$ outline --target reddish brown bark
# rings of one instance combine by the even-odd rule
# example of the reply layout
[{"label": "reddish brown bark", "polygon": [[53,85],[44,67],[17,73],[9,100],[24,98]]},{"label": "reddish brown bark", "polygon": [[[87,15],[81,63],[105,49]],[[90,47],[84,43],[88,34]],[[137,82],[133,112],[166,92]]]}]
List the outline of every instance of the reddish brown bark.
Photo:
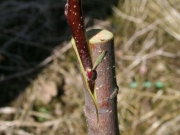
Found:
[{"label": "reddish brown bark", "polygon": [[[93,94],[95,87],[97,97],[98,107],[98,111],[99,119],[97,117],[96,110],[93,101],[88,92],[85,85],[85,113],[87,121],[88,129],[88,135],[119,135],[118,123],[117,114],[117,97],[116,99],[117,91],[117,87],[115,75],[114,48],[113,37],[111,33],[107,31],[99,30],[92,30],[88,32],[88,39],[98,39],[94,41],[96,42],[90,40],[90,45],[88,46],[86,38],[85,30],[83,22],[82,12],[81,5],[81,0],[69,0],[65,7],[65,14],[69,25],[72,32],[73,37],[75,41],[78,53],[80,57],[84,70],[82,72],[86,71],[87,76],[88,80],[88,84]],[[106,51],[106,55],[94,71],[92,69],[93,65],[103,50]],[[94,76],[94,72],[96,72],[96,76]],[[98,121],[99,120],[99,124]]]},{"label": "reddish brown bark", "polygon": [[98,125],[97,120],[97,116],[95,112],[95,108],[91,98],[85,89],[85,109],[84,109],[87,121],[88,129],[88,134],[91,135],[119,135],[118,121],[117,114],[117,96],[116,98],[118,88],[116,83],[115,70],[115,64],[114,47],[114,43],[113,38],[109,40],[100,36],[105,32],[102,32],[102,30],[90,30],[88,33],[88,37],[96,36],[100,39],[95,43],[89,42],[92,55],[92,59],[93,63],[95,62],[97,58],[104,49],[107,53],[101,63],[97,66],[96,70],[97,76],[95,80],[95,86],[97,97],[98,106],[99,122],[99,128]]},{"label": "reddish brown bark", "polygon": [[[89,49],[87,44],[85,28],[84,26],[82,12],[81,4],[81,0],[68,0],[66,5],[65,6],[65,14],[66,18],[71,30],[73,37],[75,41],[80,58],[82,62],[83,68],[84,66],[84,71],[86,71],[86,69],[92,69],[92,63],[90,54]],[[88,83],[91,91],[93,92],[94,85],[94,81],[92,80],[88,80]]]},{"label": "reddish brown bark", "polygon": [[81,0],[68,0],[68,2],[65,6],[65,15],[67,19],[69,25],[74,39],[77,47],[78,52],[79,50],[79,55],[81,59],[84,69],[88,68],[92,68],[92,64],[91,59],[88,48],[86,37],[84,25],[83,20],[81,5]]}]

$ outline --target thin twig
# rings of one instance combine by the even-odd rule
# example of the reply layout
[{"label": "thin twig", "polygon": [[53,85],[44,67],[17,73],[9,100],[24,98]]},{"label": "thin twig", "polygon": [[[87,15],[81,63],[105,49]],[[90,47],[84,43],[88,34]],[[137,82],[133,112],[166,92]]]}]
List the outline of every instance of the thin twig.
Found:
[{"label": "thin twig", "polygon": [[[24,110],[19,109],[12,107],[2,107],[4,108],[0,108],[0,114],[14,114],[18,112],[23,112]],[[38,112],[34,111],[28,111],[28,114],[32,116],[40,117],[48,119],[53,119],[53,116],[52,116],[48,114]]]},{"label": "thin twig", "polygon": [[38,127],[40,128],[53,126],[55,124],[60,121],[62,122],[64,120],[62,118],[54,120],[41,123],[37,122],[23,121],[16,120],[12,121],[0,121],[0,130],[4,129],[5,128],[17,126],[20,127]]}]

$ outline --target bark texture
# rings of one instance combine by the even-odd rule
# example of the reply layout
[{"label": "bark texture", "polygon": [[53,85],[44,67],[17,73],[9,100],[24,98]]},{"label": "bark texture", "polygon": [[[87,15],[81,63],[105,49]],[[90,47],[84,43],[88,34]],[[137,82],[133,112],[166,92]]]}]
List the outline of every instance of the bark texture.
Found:
[{"label": "bark texture", "polygon": [[95,63],[96,60],[102,51],[105,50],[106,54],[102,61],[97,67],[95,70],[96,72],[95,86],[95,90],[97,97],[98,106],[99,122],[99,127],[97,121],[97,116],[95,112],[95,108],[91,98],[90,97],[86,89],[85,92],[85,106],[84,110],[86,117],[88,128],[88,134],[91,135],[119,135],[118,121],[117,112],[117,93],[118,87],[116,82],[115,65],[114,45],[113,34],[110,32],[106,30],[98,29],[94,29],[87,32],[87,36],[89,40],[89,45],[91,53],[92,58],[92,62]]}]

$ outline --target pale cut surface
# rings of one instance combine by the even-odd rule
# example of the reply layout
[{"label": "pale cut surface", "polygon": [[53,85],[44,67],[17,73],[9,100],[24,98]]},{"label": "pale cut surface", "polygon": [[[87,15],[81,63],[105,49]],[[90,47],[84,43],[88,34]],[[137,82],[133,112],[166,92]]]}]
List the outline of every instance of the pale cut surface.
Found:
[{"label": "pale cut surface", "polygon": [[92,44],[96,44],[109,41],[110,40],[113,38],[113,34],[109,31],[104,29],[91,29],[93,30],[89,30],[87,33],[87,36],[89,40],[89,43]]}]

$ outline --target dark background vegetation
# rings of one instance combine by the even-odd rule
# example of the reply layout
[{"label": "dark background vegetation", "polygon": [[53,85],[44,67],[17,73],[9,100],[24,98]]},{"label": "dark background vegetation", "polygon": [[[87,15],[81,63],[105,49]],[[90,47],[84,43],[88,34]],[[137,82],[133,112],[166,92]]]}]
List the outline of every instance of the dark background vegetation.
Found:
[{"label": "dark background vegetation", "polygon": [[[28,74],[27,70],[32,69],[38,65],[42,61],[46,58],[51,55],[55,47],[62,47],[62,42],[69,40],[71,34],[64,15],[64,6],[67,0],[43,0],[35,1],[37,0],[23,1],[13,0],[11,1],[1,1],[0,4],[0,20],[0,32],[1,30],[0,39],[1,44],[0,47],[1,57],[0,64],[1,62],[0,71],[1,79],[0,79],[3,83],[0,84],[1,90],[0,88],[1,96],[0,101],[0,105],[5,105],[11,100],[17,97],[22,90],[29,84],[31,79],[33,80],[40,71],[41,70],[35,70],[29,73]],[[87,25],[92,27],[93,23],[93,19],[104,19],[110,14],[111,8],[110,9],[111,4],[117,4],[117,1],[104,2],[102,1],[93,1],[89,1],[83,2],[84,15],[88,17]]]},{"label": "dark background vegetation", "polygon": [[[67,0],[1,0],[0,3],[0,134],[17,135],[82,135],[87,134],[85,120],[83,112],[83,106],[84,102],[81,78],[78,69],[76,58],[70,43],[71,34],[64,15],[64,6]],[[112,31],[115,35],[115,42],[116,64],[117,82],[120,87],[118,98],[118,105],[119,125],[122,135],[179,135],[180,129],[179,125],[180,123],[180,90],[179,92],[180,84],[180,59],[179,61],[180,51],[179,47],[180,39],[180,7],[180,2],[177,0],[154,0],[150,1],[144,0],[130,1],[132,0],[121,1],[113,0],[109,1],[99,0],[83,0],[84,21],[87,29],[94,28],[104,28]]]}]

